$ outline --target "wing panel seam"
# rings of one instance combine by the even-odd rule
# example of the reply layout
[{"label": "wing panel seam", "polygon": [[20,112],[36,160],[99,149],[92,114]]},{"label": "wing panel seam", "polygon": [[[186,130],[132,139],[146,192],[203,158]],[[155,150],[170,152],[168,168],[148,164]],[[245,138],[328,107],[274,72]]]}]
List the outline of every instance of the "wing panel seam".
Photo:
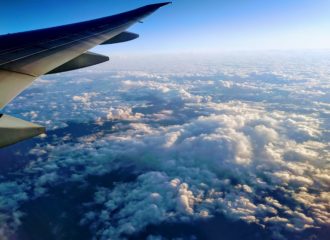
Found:
[{"label": "wing panel seam", "polygon": [[28,76],[35,77],[40,77],[38,76],[26,73],[13,70],[9,69],[6,69],[0,68],[1,71],[5,71],[9,72],[16,73]]},{"label": "wing panel seam", "polygon": [[129,23],[134,21],[132,21],[123,24],[118,26],[114,28],[109,29],[101,31],[102,32],[95,33],[91,35],[74,40],[69,42],[52,47],[24,56],[8,61],[0,64],[0,66],[3,66],[7,64],[12,63],[16,61],[24,59],[38,54],[41,53],[51,50],[68,45],[70,45],[70,44],[84,40],[94,36],[102,34],[108,31],[112,31],[120,28],[126,25],[127,25],[131,24]]}]

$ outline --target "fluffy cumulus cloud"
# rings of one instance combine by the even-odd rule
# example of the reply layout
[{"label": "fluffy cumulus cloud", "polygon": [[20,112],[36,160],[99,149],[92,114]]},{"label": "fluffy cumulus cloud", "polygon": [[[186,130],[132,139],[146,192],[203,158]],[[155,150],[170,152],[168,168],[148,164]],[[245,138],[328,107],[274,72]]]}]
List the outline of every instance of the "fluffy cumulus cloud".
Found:
[{"label": "fluffy cumulus cloud", "polygon": [[[19,107],[27,97],[42,101],[37,89],[44,87],[50,91],[50,110],[46,111],[39,105],[32,104],[24,116],[37,119],[43,115],[49,118],[41,121],[55,130],[36,143],[27,155],[34,160],[14,172],[23,178],[3,177],[0,188],[0,236],[11,236],[20,225],[22,204],[51,194],[53,187],[64,183],[77,182],[84,186],[93,185],[92,198],[81,203],[80,226],[88,228],[94,239],[119,239],[138,234],[148,226],[166,223],[186,223],[211,219],[218,214],[222,214],[232,221],[241,221],[260,226],[268,231],[274,239],[288,239],[291,234],[298,235],[312,229],[329,229],[330,223],[329,161],[330,153],[329,119],[330,115],[329,86],[330,71],[325,66],[328,61],[327,56],[323,56],[317,65],[301,56],[295,57],[279,55],[265,60],[248,56],[242,59],[201,59],[206,63],[194,62],[169,68],[167,59],[163,59],[163,64],[144,71],[131,72],[122,67],[113,72],[98,72],[89,75],[95,83],[91,86],[91,81],[61,82],[63,94],[58,96],[59,87],[51,81],[41,81],[17,101]],[[134,178],[128,181],[116,181],[110,186],[89,181],[89,176],[104,176],[122,169]],[[70,128],[72,120],[81,124],[81,132],[73,137],[75,128]],[[147,239],[162,239],[161,235],[150,235]],[[78,74],[69,77],[81,79]],[[85,131],[90,126],[94,131]],[[70,129],[68,134],[63,130]]]},{"label": "fluffy cumulus cloud", "polygon": [[[163,220],[184,221],[210,217],[218,211],[223,212],[231,218],[254,222],[266,227],[274,228],[279,237],[281,232],[286,230],[299,231],[329,223],[329,193],[326,185],[315,193],[310,190],[321,185],[318,171],[325,176],[329,174],[329,170],[319,168],[313,163],[327,161],[326,154],[329,149],[328,145],[319,145],[315,148],[311,148],[312,142],[298,142],[287,135],[292,129],[285,124],[287,119],[293,118],[300,119],[287,113],[267,112],[261,106],[257,108],[240,102],[231,102],[214,106],[213,113],[207,116],[199,117],[184,124],[143,130],[138,126],[134,125],[124,133],[114,134],[105,137],[103,149],[117,149],[111,152],[113,159],[123,155],[139,166],[150,167],[150,172],[141,174],[134,183],[127,183],[110,190],[100,188],[96,195],[96,203],[103,206],[101,213],[107,213],[107,217],[113,221],[105,221],[98,219],[99,213],[93,214],[105,231],[97,231],[101,238],[119,237],[123,233],[128,234],[143,229],[148,223],[156,224]],[[273,195],[275,191],[286,198],[278,201]],[[292,202],[294,206],[287,206],[286,201]],[[294,154],[295,158],[286,156]],[[305,123],[297,121],[297,125]]]},{"label": "fluffy cumulus cloud", "polygon": [[108,113],[107,115],[107,119],[110,120],[132,120],[136,119],[136,120],[144,116],[140,113],[132,113],[132,109],[127,107],[125,108],[111,108]]}]

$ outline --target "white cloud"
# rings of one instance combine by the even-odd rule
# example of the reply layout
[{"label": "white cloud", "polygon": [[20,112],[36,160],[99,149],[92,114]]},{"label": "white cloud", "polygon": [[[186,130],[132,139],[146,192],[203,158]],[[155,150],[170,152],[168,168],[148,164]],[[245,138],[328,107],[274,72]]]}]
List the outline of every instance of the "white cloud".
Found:
[{"label": "white cloud", "polygon": [[133,113],[131,108],[127,107],[125,108],[111,108],[108,113],[107,115],[107,119],[110,120],[136,120],[141,118],[142,116],[143,118],[143,114],[139,113]]},{"label": "white cloud", "polygon": [[[69,87],[57,86],[50,82],[39,82],[37,86],[43,86],[50,91],[55,88],[49,95],[51,110],[44,114],[42,107],[32,101],[24,114],[29,117],[43,118],[44,123],[57,127],[66,126],[66,122],[77,120],[84,123],[94,121],[101,126],[106,120],[115,121],[110,133],[105,129],[98,133],[81,136],[77,140],[64,143],[56,137],[50,145],[37,145],[28,153],[37,158],[22,171],[25,177],[19,181],[0,183],[0,209],[9,213],[1,221],[10,227],[19,224],[19,216],[14,216],[21,203],[28,200],[28,193],[33,197],[43,196],[56,182],[83,181],[90,175],[102,175],[133,164],[138,174],[136,181],[115,183],[113,188],[98,187],[90,204],[84,204],[86,212],[81,223],[91,228],[96,239],[119,238],[123,233],[128,235],[140,232],[149,224],[159,224],[163,222],[179,222],[211,217],[220,212],[229,218],[242,220],[271,228],[275,239],[285,238],[285,231],[299,232],[312,227],[317,228],[329,224],[330,214],[329,179],[330,171],[328,163],[330,149],[328,131],[329,103],[325,97],[330,87],[328,83],[320,84],[321,78],[330,74],[324,67],[307,64],[311,68],[307,73],[304,69],[307,65],[293,66],[285,62],[273,62],[263,65],[242,61],[231,65],[230,61],[218,66],[216,62],[207,66],[196,63],[189,68],[177,66],[177,71],[120,71],[109,74],[99,74],[96,86],[85,80],[78,84],[65,82]],[[8,235],[7,230],[1,228],[0,235]],[[16,106],[21,107],[25,94]],[[29,97],[38,97],[38,93],[30,93]],[[88,84],[90,91],[86,91],[84,84]],[[63,170],[67,171],[65,177],[60,174]],[[107,81],[113,77],[117,81]]]},{"label": "white cloud", "polygon": [[94,92],[90,93],[86,92],[81,95],[76,95],[72,97],[73,101],[78,102],[79,102],[83,103],[87,105],[87,104],[91,104],[89,103],[91,99],[91,98],[97,96],[97,93]]}]

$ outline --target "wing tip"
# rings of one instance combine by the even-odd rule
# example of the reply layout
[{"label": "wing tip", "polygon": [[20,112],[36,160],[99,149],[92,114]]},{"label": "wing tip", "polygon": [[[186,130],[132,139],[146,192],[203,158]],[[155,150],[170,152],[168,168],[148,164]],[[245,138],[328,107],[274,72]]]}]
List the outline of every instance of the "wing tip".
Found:
[{"label": "wing tip", "polygon": [[159,8],[167,5],[172,4],[172,3],[173,2],[169,1],[167,2],[166,2],[154,4],[156,6]]},{"label": "wing tip", "polygon": [[162,7],[166,5],[172,4],[172,2],[170,1],[166,2],[156,4],[160,7]]},{"label": "wing tip", "polygon": [[173,3],[170,1],[166,2],[151,4],[144,7],[146,7],[151,8],[155,10],[167,5],[168,5]]}]

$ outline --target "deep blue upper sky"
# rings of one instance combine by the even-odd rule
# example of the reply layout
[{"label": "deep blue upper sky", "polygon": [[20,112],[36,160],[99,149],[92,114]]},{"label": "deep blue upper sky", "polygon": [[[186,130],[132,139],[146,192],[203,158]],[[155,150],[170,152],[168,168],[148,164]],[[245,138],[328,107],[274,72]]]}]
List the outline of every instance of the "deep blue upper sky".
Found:
[{"label": "deep blue upper sky", "polygon": [[[152,16],[145,20],[145,23],[134,26],[131,30],[141,34],[141,38],[131,43],[127,43],[114,46],[103,47],[103,51],[116,52],[176,52],[180,51],[189,52],[232,50],[322,48],[330,48],[330,1],[324,0],[271,0],[267,1],[263,0],[205,0],[201,1],[185,0],[177,0],[171,5],[160,10]],[[135,8],[147,4],[161,2],[148,0],[139,1],[125,0],[44,0],[12,0],[10,1],[1,1],[0,5],[1,11],[0,20],[2,24],[0,33],[2,34],[71,23],[110,15]]]}]

